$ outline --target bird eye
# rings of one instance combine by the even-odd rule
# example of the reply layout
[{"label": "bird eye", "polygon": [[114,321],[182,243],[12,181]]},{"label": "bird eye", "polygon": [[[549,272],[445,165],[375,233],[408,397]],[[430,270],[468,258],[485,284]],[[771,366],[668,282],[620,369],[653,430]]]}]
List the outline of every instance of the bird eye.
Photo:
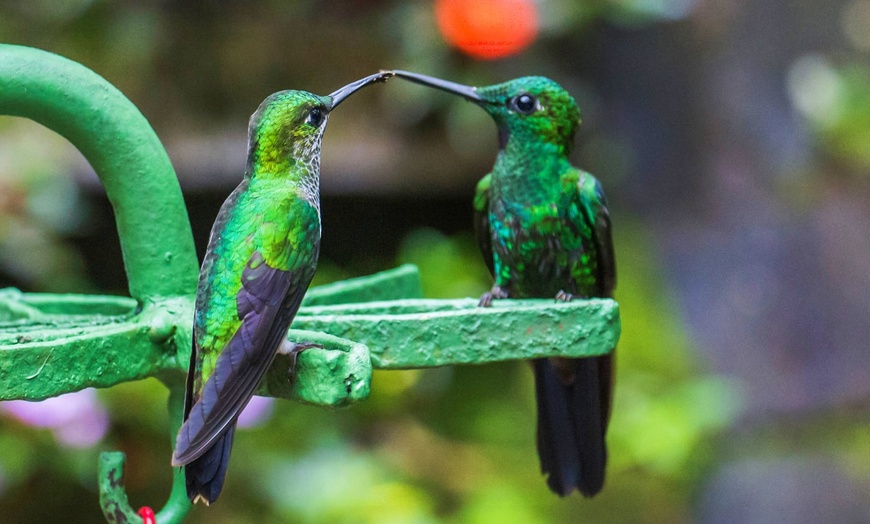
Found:
[{"label": "bird eye", "polygon": [[510,104],[515,111],[522,114],[532,114],[538,107],[538,103],[536,98],[528,94],[523,94],[515,97],[510,100]]},{"label": "bird eye", "polygon": [[310,125],[314,127],[319,127],[323,121],[324,116],[323,112],[320,108],[314,107],[309,113],[306,119],[305,123]]}]

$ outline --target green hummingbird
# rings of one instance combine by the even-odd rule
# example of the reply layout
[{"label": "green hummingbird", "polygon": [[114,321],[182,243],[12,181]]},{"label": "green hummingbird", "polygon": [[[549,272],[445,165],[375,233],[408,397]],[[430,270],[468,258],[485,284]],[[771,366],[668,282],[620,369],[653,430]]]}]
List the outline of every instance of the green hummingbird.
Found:
[{"label": "green hummingbird", "polygon": [[291,322],[316,270],[321,232],[319,185],[321,141],[329,113],[355,91],[392,76],[383,72],[363,78],[325,96],[294,90],[277,92],[266,98],[249,120],[247,168],[242,181],[222,205],[212,229],[207,251],[201,269],[195,305],[192,352],[187,382],[184,421],[177,438],[171,465],[185,468],[187,491],[191,501],[215,502],[223,487],[237,418],[254,393],[279,350],[295,352],[305,347],[282,346]]},{"label": "green hummingbird", "polygon": [[[499,148],[494,168],[478,183],[473,203],[476,234],[481,252],[494,279],[494,286],[480,298],[481,306],[490,306],[494,298],[554,298],[563,302],[578,297],[611,297],[617,279],[609,213],[603,189],[596,177],[571,165],[568,158],[581,114],[573,97],[553,80],[538,76],[523,77],[493,86],[473,87],[396,69],[395,76],[461,96],[479,105],[494,119],[498,129]],[[537,447],[542,471],[551,490],[564,497],[576,489],[586,496],[594,496],[604,485],[606,459],[605,435],[609,419],[613,381],[613,355],[578,359],[556,358],[533,360],[537,408]]]}]

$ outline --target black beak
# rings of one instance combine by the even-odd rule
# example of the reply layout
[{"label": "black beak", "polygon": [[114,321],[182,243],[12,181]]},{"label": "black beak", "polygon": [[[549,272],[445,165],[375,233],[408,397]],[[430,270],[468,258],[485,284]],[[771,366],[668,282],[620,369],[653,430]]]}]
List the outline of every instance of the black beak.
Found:
[{"label": "black beak", "polygon": [[396,77],[400,77],[419,84],[439,89],[454,94],[461,96],[471,101],[479,104],[486,101],[477,93],[477,87],[469,86],[448,81],[425,75],[399,70],[391,71]]},{"label": "black beak", "polygon": [[340,88],[329,95],[331,102],[330,111],[337,106],[345,99],[360,89],[375,83],[384,82],[389,78],[394,76],[392,72],[386,71],[381,72],[365,77]]}]

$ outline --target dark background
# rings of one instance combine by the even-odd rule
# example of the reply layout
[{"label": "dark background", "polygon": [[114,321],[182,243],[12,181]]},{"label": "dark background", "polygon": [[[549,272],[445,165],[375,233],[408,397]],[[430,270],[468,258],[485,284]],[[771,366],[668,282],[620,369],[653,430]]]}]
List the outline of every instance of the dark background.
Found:
[{"label": "dark background", "polygon": [[[623,318],[607,487],[599,497],[559,499],[548,492],[535,462],[531,373],[520,363],[438,370],[376,373],[371,400],[336,413],[279,402],[263,425],[239,433],[225,493],[216,507],[193,511],[191,522],[870,522],[870,233],[870,1],[702,0],[550,0],[538,3],[540,31],[535,43],[518,55],[495,61],[479,61],[448,46],[438,32],[430,2],[360,1],[0,1],[0,41],[40,47],[83,63],[112,82],[140,108],[166,146],[181,181],[200,256],[217,209],[243,174],[247,119],[264,97],[278,89],[297,88],[324,94],[380,68],[403,68],[480,86],[534,73],[553,77],[575,95],[584,116],[571,160],[600,177],[611,201],[619,275],[617,294]],[[495,126],[472,104],[393,80],[356,95],[331,117],[322,155],[323,247],[317,283],[359,275],[409,262],[420,264],[427,296],[479,296],[490,284],[472,239],[470,205],[474,185],[492,164],[496,148]],[[2,116],[0,123],[0,284],[28,291],[125,293],[126,283],[110,207],[86,161],[63,139],[31,122]],[[94,447],[58,443],[51,430],[30,428],[11,414],[0,419],[0,513],[2,522],[97,521],[96,456],[101,449],[123,449],[129,456],[128,488],[134,505],[162,506],[169,479],[165,390],[154,380],[98,392],[87,409],[108,413],[108,431]]]}]

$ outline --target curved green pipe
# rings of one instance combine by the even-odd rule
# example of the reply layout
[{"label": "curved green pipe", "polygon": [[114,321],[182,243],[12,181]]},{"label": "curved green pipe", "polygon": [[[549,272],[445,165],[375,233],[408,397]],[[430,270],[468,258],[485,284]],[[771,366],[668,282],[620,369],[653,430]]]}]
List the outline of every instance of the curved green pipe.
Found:
[{"label": "curved green pipe", "polygon": [[75,62],[45,51],[16,45],[0,44],[0,114],[29,118],[64,136],[86,157],[99,177],[113,206],[122,248],[131,296],[141,301],[159,297],[195,295],[198,276],[198,265],[187,213],[175,172],[161,143],[143,115],[122,93],[93,71]]}]

